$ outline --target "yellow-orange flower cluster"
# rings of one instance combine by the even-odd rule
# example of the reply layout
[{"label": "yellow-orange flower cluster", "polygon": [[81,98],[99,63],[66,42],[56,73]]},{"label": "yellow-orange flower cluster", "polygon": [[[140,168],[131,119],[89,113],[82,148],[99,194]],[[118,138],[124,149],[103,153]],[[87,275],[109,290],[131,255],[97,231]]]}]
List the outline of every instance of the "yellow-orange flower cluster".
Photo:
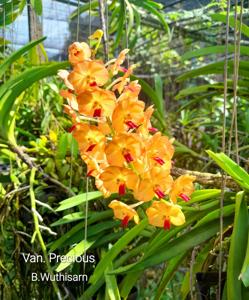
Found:
[{"label": "yellow-orange flower cluster", "polygon": [[[140,86],[137,81],[131,81],[130,76],[134,68],[134,64],[127,69],[121,67],[125,59],[128,49],[123,50],[117,59],[113,59],[105,64],[102,60],[95,59],[96,47],[93,51],[86,43],[74,42],[69,48],[69,60],[72,66],[72,72],[61,70],[58,75],[63,79],[67,89],[61,91],[61,95],[67,99],[67,105],[65,105],[65,112],[70,115],[73,125],[70,131],[78,142],[81,156],[87,166],[87,175],[95,178],[96,187],[103,192],[104,197],[108,197],[115,192],[121,198],[126,199],[126,194],[132,194],[138,205],[144,202],[153,201],[151,205],[146,211],[150,224],[169,229],[171,224],[178,226],[186,221],[180,207],[176,204],[178,198],[188,201],[191,194],[194,190],[193,182],[195,177],[187,175],[181,176],[174,181],[170,174],[174,149],[171,139],[152,127],[150,120],[153,113],[153,106],[145,107],[145,103],[139,99]],[[138,224],[139,218],[134,206],[130,206],[117,200],[113,200],[109,205],[113,210],[115,218],[121,219],[124,227],[133,219]],[[90,37],[100,39],[102,34],[97,34]],[[117,76],[120,72],[124,73],[121,77]]]}]

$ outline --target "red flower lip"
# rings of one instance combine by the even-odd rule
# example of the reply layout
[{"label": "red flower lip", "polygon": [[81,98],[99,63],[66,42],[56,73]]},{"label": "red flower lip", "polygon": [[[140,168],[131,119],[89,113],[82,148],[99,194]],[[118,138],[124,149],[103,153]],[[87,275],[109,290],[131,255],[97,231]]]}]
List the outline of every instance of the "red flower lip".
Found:
[{"label": "red flower lip", "polygon": [[95,148],[96,144],[94,144],[90,145],[87,149],[86,152],[90,152],[91,151]]},{"label": "red flower lip", "polygon": [[130,129],[137,129],[138,127],[139,126],[134,123],[135,122],[130,121],[126,121],[125,123],[129,128]]},{"label": "red flower lip", "polygon": [[160,199],[165,197],[165,195],[163,191],[159,188],[157,188],[154,190],[156,194]]},{"label": "red flower lip", "polygon": [[130,163],[135,160],[133,158],[132,156],[128,151],[127,153],[123,155],[127,163]]},{"label": "red flower lip", "polygon": [[95,109],[94,112],[93,117],[101,117],[101,108],[97,108],[99,109]]},{"label": "red flower lip", "polygon": [[149,128],[148,127],[149,132],[154,133],[158,132],[158,129],[153,127]]},{"label": "red flower lip", "polygon": [[126,192],[126,188],[124,183],[123,183],[119,185],[119,195],[124,195]]},{"label": "red flower lip", "polygon": [[94,81],[90,83],[89,84],[90,87],[94,87],[98,85],[97,84],[96,81]]},{"label": "red flower lip", "polygon": [[170,221],[167,217],[167,219],[165,219],[164,224],[164,229],[166,230],[170,230],[171,224],[170,225]]},{"label": "red flower lip", "polygon": [[182,194],[179,194],[180,199],[181,198],[186,202],[187,202],[191,199],[185,194],[181,193]]},{"label": "red flower lip", "polygon": [[153,159],[158,163],[161,165],[163,165],[165,163],[164,160],[159,157],[154,157]]},{"label": "red flower lip", "polygon": [[129,220],[129,216],[127,216],[129,215],[125,216],[121,222],[121,226],[124,228],[126,228],[128,225]]}]

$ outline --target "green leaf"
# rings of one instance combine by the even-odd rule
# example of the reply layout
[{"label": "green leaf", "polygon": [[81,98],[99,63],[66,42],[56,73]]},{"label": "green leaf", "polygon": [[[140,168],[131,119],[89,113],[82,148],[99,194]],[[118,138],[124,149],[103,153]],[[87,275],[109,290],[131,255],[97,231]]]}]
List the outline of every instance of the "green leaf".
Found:
[{"label": "green leaf", "polygon": [[[50,245],[49,244],[50,249],[50,253],[51,252],[61,247],[65,247],[79,242],[83,239],[84,239],[84,229],[85,223],[81,222],[71,228],[68,232],[55,241]],[[120,222],[115,220],[107,221],[98,223],[94,225],[90,226],[93,222],[91,218],[89,218],[88,223],[88,229],[87,234],[88,238],[89,238],[98,234],[106,230],[109,230],[115,227],[120,225]]]},{"label": "green leaf", "polygon": [[188,206],[191,204],[198,202],[200,202],[213,199],[219,197],[221,193],[221,190],[219,189],[203,189],[201,190],[197,190],[193,192],[191,196],[191,200],[187,203],[185,202],[181,202],[181,205],[184,206]]},{"label": "green leaf", "polygon": [[121,300],[118,287],[117,282],[115,275],[110,275],[109,272],[113,270],[113,265],[111,261],[110,263],[107,267],[104,273],[106,284],[106,291],[109,300]]},{"label": "green leaf", "polygon": [[166,21],[165,22],[165,17],[162,12],[161,14],[158,9],[159,8],[155,8],[155,7],[152,3],[152,1],[142,1],[134,0],[130,2],[134,3],[136,5],[141,7],[156,17],[162,25],[164,29],[167,33],[168,34],[170,34],[170,30],[168,25]]},{"label": "green leaf", "polygon": [[[200,244],[206,241],[216,234],[219,230],[219,221],[216,220],[193,229],[189,232],[185,233],[161,247],[159,248],[157,252],[144,260],[141,260],[140,262],[128,265],[115,270],[113,273],[117,274],[120,273],[133,272],[143,270],[149,267],[154,266],[163,262],[167,261],[180,254],[187,251]],[[228,226],[231,222],[231,218],[224,218],[224,226]]]},{"label": "green leaf", "polygon": [[103,196],[104,195],[100,192],[98,191],[94,191],[92,192],[85,193],[75,196],[74,196],[62,201],[59,204],[61,205],[55,210],[58,211],[62,211],[79,205],[86,202],[87,201],[89,201],[97,199]]},{"label": "green leaf", "polygon": [[[75,18],[78,17],[78,13],[79,15],[82,14],[84,12],[89,11],[90,7],[90,3],[87,3],[79,7],[79,10],[78,8],[74,11],[73,11],[69,17],[70,21],[71,20]],[[98,5],[98,0],[95,0],[91,1],[91,10],[92,10],[98,7],[99,3]]]},{"label": "green leaf", "polygon": [[70,133],[65,133],[61,135],[59,139],[57,152],[56,156],[60,159],[64,159],[66,155],[68,146],[68,134]]},{"label": "green leaf", "polygon": [[128,11],[128,19],[127,30],[128,36],[130,35],[132,30],[134,26],[134,12],[132,7],[128,0],[125,0],[126,7]]},{"label": "green leaf", "polygon": [[42,42],[46,39],[46,37],[42,37],[42,38],[33,41],[24,46],[18,50],[14,52],[1,63],[0,68],[0,78],[1,78],[8,68],[18,59],[24,54],[31,49],[37,45]]},{"label": "green leaf", "polygon": [[120,6],[118,20],[117,19],[118,24],[116,33],[114,41],[113,48],[116,49],[118,47],[123,34],[123,29],[125,22],[125,15],[124,10],[125,12],[125,7],[124,0],[121,0],[120,2]]},{"label": "green leaf", "polygon": [[[195,259],[195,261],[193,267],[193,272],[192,277],[194,278],[196,273],[201,271],[206,259],[208,256],[213,247],[214,241],[212,238],[208,243],[204,244],[204,246],[198,254]],[[181,298],[182,300],[186,299],[188,294],[190,290],[190,272],[188,271],[185,275],[184,279],[182,283],[181,290]]]},{"label": "green leaf", "polygon": [[[226,24],[226,14],[220,13],[216,13],[211,15],[212,20],[221,22]],[[229,26],[233,28],[235,27],[235,24],[236,24],[236,27],[239,28],[240,26],[240,22],[238,19],[235,23],[234,17],[232,16],[230,17],[229,18]],[[249,27],[247,25],[243,24],[241,24],[241,31],[245,36],[249,37]]]},{"label": "green leaf", "polygon": [[236,202],[234,222],[233,232],[231,237],[231,241],[228,258],[227,271],[227,299],[232,300],[236,299],[237,300],[243,299],[241,293],[242,293],[241,288],[242,284],[239,278],[240,273],[243,263],[246,252],[246,247],[248,235],[248,213],[247,204],[244,198],[244,192],[239,192],[236,196]]},{"label": "green leaf", "polygon": [[[58,220],[50,225],[51,227],[56,226],[57,226],[70,223],[73,222],[84,219],[85,218],[85,214],[82,212],[76,212],[74,213],[68,214],[66,215],[62,218]],[[88,212],[88,216],[90,217],[91,215],[92,214]]]},{"label": "green leaf", "polygon": [[[224,61],[220,61],[222,62],[218,62],[212,63],[202,67],[194,69],[183,74],[178,77],[177,76],[177,81],[182,81],[199,76],[211,74],[223,74],[224,70]],[[242,61],[241,59],[239,66],[239,75],[249,77],[249,74],[248,70],[249,66],[249,62],[247,61]],[[233,72],[234,62],[235,61],[228,61],[228,72]]]},{"label": "green leaf", "polygon": [[156,92],[150,87],[150,85],[143,80],[133,75],[131,76],[132,80],[138,80],[140,85],[141,85],[143,92],[150,98],[154,105],[155,105],[156,109],[154,113],[159,119],[162,124],[165,125],[164,115],[164,111],[162,109],[162,104],[161,100],[158,96]]},{"label": "green leaf", "polygon": [[42,4],[42,0],[31,0],[30,2],[33,8],[37,15],[41,16],[42,14],[43,7]]},{"label": "green leaf", "polygon": [[[249,237],[248,235],[247,245],[246,254],[241,271],[239,278],[241,279],[244,285],[244,286],[248,288],[249,286]],[[249,230],[248,233],[249,235]]]},{"label": "green leaf", "polygon": [[163,295],[166,288],[169,282],[172,278],[180,265],[186,256],[187,256],[188,252],[186,252],[178,255],[171,260],[170,260],[165,269],[165,271],[161,279],[158,288],[157,286],[156,294],[154,300],[160,300]]},{"label": "green leaf", "polygon": [[243,188],[247,190],[249,190],[249,174],[242,168],[232,160],[226,155],[223,153],[215,153],[209,150],[207,150],[208,155],[228,174]]},{"label": "green leaf", "polygon": [[1,97],[0,106],[0,136],[4,139],[14,144],[15,144],[14,127],[14,122],[17,111],[17,107],[20,94],[28,88],[35,82],[46,77],[53,75],[57,73],[59,69],[62,69],[68,66],[68,62],[63,62],[61,63],[52,63],[46,64],[28,69],[22,73],[9,79],[5,84],[0,87],[0,99]]},{"label": "green leaf", "polygon": [[156,73],[154,77],[155,87],[155,91],[159,100],[160,100],[160,109],[162,113],[163,116],[164,114],[164,107],[163,90],[163,83],[161,77],[157,74]]},{"label": "green leaf", "polygon": [[93,274],[90,278],[89,282],[94,284],[95,283],[103,276],[103,273],[108,264],[123,250],[125,246],[137,236],[148,224],[148,220],[144,218],[139,224],[135,226],[121,237],[106,254],[97,265]]},{"label": "green leaf", "polygon": [[[181,60],[188,60],[192,58],[200,57],[213,54],[218,54],[225,53],[226,51],[226,46],[224,45],[220,45],[222,46],[215,46],[207,47],[185,53],[181,58],[183,59]],[[240,49],[240,53],[243,55],[249,55],[249,47],[247,46],[241,46]],[[233,45],[228,45],[228,53],[233,53],[235,49],[235,46]]]},{"label": "green leaf", "polygon": [[[199,225],[205,224],[211,221],[212,220],[219,219],[220,217],[220,209],[217,209],[212,211],[203,217],[196,225],[197,226],[201,226]],[[223,217],[225,217],[229,216],[234,213],[235,207],[234,203],[223,207]]]},{"label": "green leaf", "polygon": [[87,240],[83,240],[71,249],[65,256],[65,262],[61,262],[56,269],[56,272],[59,272],[63,270],[69,266],[73,263],[74,263],[75,258],[82,255],[83,254],[89,249],[100,236],[100,234],[92,239]]}]

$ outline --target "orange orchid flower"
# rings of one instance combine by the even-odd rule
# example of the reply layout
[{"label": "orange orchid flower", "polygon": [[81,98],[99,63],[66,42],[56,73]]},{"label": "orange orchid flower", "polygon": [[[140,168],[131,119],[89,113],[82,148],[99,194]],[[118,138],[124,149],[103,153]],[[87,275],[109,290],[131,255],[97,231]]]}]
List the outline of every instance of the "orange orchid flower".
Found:
[{"label": "orange orchid flower", "polygon": [[68,50],[69,54],[69,60],[72,65],[82,62],[91,58],[91,50],[87,43],[81,42],[83,43],[75,42],[74,43],[70,45]]},{"label": "orange orchid flower", "polygon": [[147,137],[149,134],[150,133],[156,133],[158,130],[156,128],[152,127],[151,122],[150,120],[152,115],[154,111],[153,105],[147,108],[144,113],[144,118],[142,122],[137,131],[137,133],[140,133],[147,138]]},{"label": "orange orchid flower", "polygon": [[125,61],[126,55],[129,51],[129,49],[125,49],[123,50],[122,50],[117,58],[118,59],[115,59],[113,64],[112,65],[108,67],[108,70],[113,74],[111,75],[116,75],[120,70],[120,68],[122,72],[122,69],[120,67],[123,63]]},{"label": "orange orchid flower", "polygon": [[113,200],[108,206],[113,209],[114,217],[122,221],[122,227],[127,227],[129,221],[133,219],[134,219],[134,221],[137,225],[139,222],[139,217],[137,213],[134,209],[122,202],[115,200]]},{"label": "orange orchid flower", "polygon": [[122,133],[117,135],[113,137],[112,141],[106,146],[105,151],[107,159],[110,165],[116,166],[120,166],[120,167],[124,166],[124,163],[130,163],[132,162],[141,156],[144,150],[140,139],[138,135],[126,133]]},{"label": "orange orchid flower", "polygon": [[110,91],[99,88],[95,88],[90,91],[86,91],[78,95],[77,99],[78,101],[79,108],[79,112],[88,116],[95,117],[100,117],[104,116],[111,117],[113,110],[114,110],[116,98],[114,93]]},{"label": "orange orchid flower", "polygon": [[81,154],[88,154],[96,158],[101,160],[104,158],[105,154],[104,155],[104,150],[106,139],[105,135],[98,130],[96,126],[86,124],[82,123],[84,124],[76,124],[72,130],[74,138],[77,140]]},{"label": "orange orchid flower", "polygon": [[61,90],[60,93],[61,96],[67,99],[68,104],[73,110],[78,111],[78,103],[76,97],[72,91],[70,90]]},{"label": "orange orchid flower", "polygon": [[98,61],[84,61],[80,63],[79,63],[74,66],[73,71],[69,74],[68,79],[71,84],[74,88],[77,93],[79,94],[86,90],[90,89],[92,87],[98,86],[102,86],[108,81],[109,77],[109,76],[108,72],[103,63],[102,63]]},{"label": "orange orchid flower", "polygon": [[165,197],[169,192],[171,189],[173,183],[173,179],[170,175],[170,169],[166,168],[166,166],[162,167],[154,167],[149,171],[144,174],[141,175],[141,178],[137,187],[137,188],[134,193],[134,196],[137,200],[146,202],[152,200],[155,196],[160,199]]},{"label": "orange orchid flower", "polygon": [[107,161],[104,156],[102,160],[97,160],[95,157],[85,153],[83,153],[82,152],[81,157],[86,164],[87,166],[87,176],[98,177],[108,165]]},{"label": "orange orchid flower", "polygon": [[143,121],[144,117],[144,109],[145,105],[143,101],[139,101],[131,97],[128,97],[118,102],[113,112],[112,119],[112,125],[114,129],[117,133],[120,132],[125,132],[128,130],[136,129],[140,126]]},{"label": "orange orchid flower", "polygon": [[118,193],[123,196],[126,192],[126,188],[133,190],[135,189],[137,184],[138,178],[136,174],[132,171],[130,169],[114,166],[108,166],[99,177],[103,182],[103,185],[105,189],[111,193]]},{"label": "orange orchid flower", "polygon": [[148,157],[152,160],[157,162],[159,165],[163,165],[167,160],[171,160],[173,156],[174,152],[174,148],[171,143],[167,136],[162,136],[161,132],[157,132],[149,139],[147,145],[146,144],[147,153]]},{"label": "orange orchid flower", "polygon": [[139,94],[141,90],[141,85],[139,85],[137,80],[133,81],[132,81],[126,86],[125,87],[123,92],[119,99],[122,100],[122,96],[124,95],[128,97],[132,96],[134,97],[138,97]]},{"label": "orange orchid flower", "polygon": [[160,201],[154,201],[152,205],[146,211],[149,220],[149,224],[150,224],[157,227],[162,227],[166,230],[167,229],[169,230],[172,224],[176,226],[180,226],[184,224],[185,222],[185,217],[179,206],[162,200]]},{"label": "orange orchid flower", "polygon": [[134,68],[135,68],[135,65],[131,65],[127,71],[126,69],[124,75],[116,80],[118,83],[115,84],[112,89],[114,91],[118,90],[118,91],[120,95],[129,81],[129,78],[132,73]]},{"label": "orange orchid flower", "polygon": [[181,176],[177,178],[174,182],[171,190],[169,195],[171,200],[175,203],[177,202],[177,199],[178,197],[182,199],[187,202],[188,201],[190,200],[190,196],[194,191],[194,186],[193,182],[196,178],[195,176],[187,175],[181,175]]},{"label": "orange orchid flower", "polygon": [[59,70],[57,74],[64,82],[64,83],[67,87],[69,90],[73,91],[74,89],[73,85],[72,85],[68,79],[68,78],[70,74],[67,70]]}]

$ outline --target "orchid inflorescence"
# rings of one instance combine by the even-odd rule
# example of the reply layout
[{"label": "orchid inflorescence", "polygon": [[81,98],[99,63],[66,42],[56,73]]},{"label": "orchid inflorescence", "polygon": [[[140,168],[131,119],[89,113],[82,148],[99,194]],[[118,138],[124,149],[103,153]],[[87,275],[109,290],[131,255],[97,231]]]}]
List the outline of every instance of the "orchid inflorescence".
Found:
[{"label": "orchid inflorescence", "polygon": [[95,42],[95,48],[91,49],[87,43],[75,42],[69,46],[69,60],[72,66],[72,71],[61,70],[58,75],[63,79],[67,89],[60,92],[63,97],[67,99],[67,104],[64,111],[71,117],[73,124],[70,130],[78,143],[81,157],[87,165],[87,175],[95,178],[95,185],[103,194],[106,198],[115,193],[119,194],[119,199],[127,199],[127,195],[132,194],[136,204],[129,205],[117,200],[110,201],[109,207],[113,209],[114,217],[121,220],[124,228],[132,218],[136,224],[140,221],[135,208],[145,202],[152,202],[151,206],[145,210],[150,224],[159,227],[170,229],[171,224],[178,226],[185,222],[185,217],[180,206],[176,204],[179,197],[187,202],[194,189],[193,183],[195,176],[183,175],[174,180],[170,174],[174,152],[173,141],[152,126],[150,120],[154,110],[152,105],[145,109],[145,103],[138,98],[141,88],[137,81],[131,81],[130,76],[136,65],[132,65],[127,69],[121,66],[124,62],[128,49],[122,50],[117,59],[113,59],[106,63],[101,60],[95,58],[96,53],[102,37],[102,31],[98,30],[89,38]]}]

